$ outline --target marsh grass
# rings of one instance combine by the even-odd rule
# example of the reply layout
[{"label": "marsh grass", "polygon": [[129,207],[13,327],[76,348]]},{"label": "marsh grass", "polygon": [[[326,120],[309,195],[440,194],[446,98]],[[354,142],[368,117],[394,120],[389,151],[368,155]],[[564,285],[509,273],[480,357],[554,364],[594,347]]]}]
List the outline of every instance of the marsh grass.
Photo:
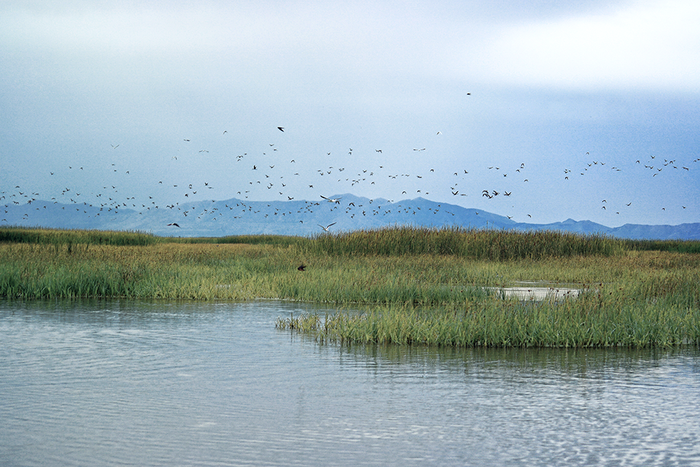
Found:
[{"label": "marsh grass", "polygon": [[466,303],[460,310],[454,307],[420,308],[401,306],[382,306],[362,314],[343,312],[323,316],[307,315],[277,320],[276,326],[280,329],[288,329],[311,334],[320,342],[339,342],[349,344],[383,344],[453,346],[460,347],[561,347],[565,348],[598,347],[663,347],[700,343],[700,313],[697,309],[648,303],[620,305],[602,303],[595,297],[582,298],[578,301],[527,303],[490,299]]},{"label": "marsh grass", "polygon": [[686,241],[678,240],[625,240],[625,245],[628,250],[651,251],[659,251],[683,253],[700,253],[700,241],[696,241],[690,240]]},{"label": "marsh grass", "polygon": [[611,255],[621,253],[625,248],[624,241],[600,235],[580,235],[562,232],[544,231],[519,232],[502,230],[469,229],[458,227],[427,228],[406,226],[392,227],[317,235],[309,246],[311,251],[333,255],[364,255],[371,254],[392,256],[425,254],[466,256],[470,258],[496,260],[531,259],[585,255]]},{"label": "marsh grass", "polygon": [[296,246],[305,246],[313,241],[308,237],[275,235],[263,235],[241,235],[218,237],[194,237],[196,238],[187,237],[169,238],[168,241],[174,243],[198,243],[221,244],[238,244],[261,245],[271,245],[283,247]]},{"label": "marsh grass", "polygon": [[194,299],[198,300],[217,299],[245,300],[273,294],[267,279],[274,274],[275,266],[259,259],[270,255],[270,248],[241,245],[192,245],[160,244],[145,246],[80,245],[76,246],[66,245],[58,249],[51,245],[16,244],[0,246],[0,296],[15,298],[59,298],[116,296],[134,298]]},{"label": "marsh grass", "polygon": [[0,242],[40,244],[61,245],[86,244],[95,245],[149,245],[157,243],[162,240],[151,234],[135,231],[110,231],[88,230],[54,229],[23,227],[0,227]]},{"label": "marsh grass", "polygon": [[[635,249],[615,240],[567,235],[419,229],[383,229],[302,239],[271,236],[229,237],[217,244],[210,239],[184,242],[142,234],[31,229],[0,244],[0,296],[13,299],[119,297],[152,299],[245,300],[268,298],[321,302],[367,310],[363,314],[341,312],[326,316],[298,316],[292,321],[279,320],[278,327],[313,334],[321,341],[470,346],[496,346],[559,347],[676,345],[682,343],[700,343],[700,254]],[[522,281],[564,284],[586,290],[578,299],[538,303],[503,300],[485,287],[506,287]],[[304,263],[306,271],[296,269]]]}]

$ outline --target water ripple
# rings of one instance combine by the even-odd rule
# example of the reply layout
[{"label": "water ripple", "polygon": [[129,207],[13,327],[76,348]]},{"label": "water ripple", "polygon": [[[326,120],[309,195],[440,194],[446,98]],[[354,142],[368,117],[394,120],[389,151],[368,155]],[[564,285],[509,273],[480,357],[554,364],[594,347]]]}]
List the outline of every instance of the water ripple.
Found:
[{"label": "water ripple", "polygon": [[14,465],[375,465],[679,465],[700,465],[700,370],[698,349],[650,350],[466,350],[414,347],[317,345],[313,340],[274,329],[275,317],[324,309],[315,306],[280,302],[229,303],[96,301],[0,302],[0,463]]}]

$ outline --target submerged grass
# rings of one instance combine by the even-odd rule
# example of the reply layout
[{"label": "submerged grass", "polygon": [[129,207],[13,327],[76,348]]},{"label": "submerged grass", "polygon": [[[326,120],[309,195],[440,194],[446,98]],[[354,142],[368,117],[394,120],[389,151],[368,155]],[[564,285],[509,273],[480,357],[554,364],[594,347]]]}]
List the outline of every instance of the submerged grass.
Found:
[{"label": "submerged grass", "polygon": [[[393,228],[305,238],[270,236],[230,237],[219,239],[169,239],[136,232],[53,231],[44,229],[0,229],[0,297],[16,299],[110,297],[210,300],[244,300],[270,298],[323,302],[369,309],[363,314],[343,312],[327,316],[300,316],[277,322],[278,327],[313,333],[321,341],[469,346],[535,346],[576,347],[601,346],[664,346],[700,342],[700,254],[649,250],[614,239],[551,233],[513,233],[450,229]],[[484,287],[504,287],[522,281],[542,281],[549,284],[563,284],[587,290],[578,299],[537,303],[501,299]]]}]

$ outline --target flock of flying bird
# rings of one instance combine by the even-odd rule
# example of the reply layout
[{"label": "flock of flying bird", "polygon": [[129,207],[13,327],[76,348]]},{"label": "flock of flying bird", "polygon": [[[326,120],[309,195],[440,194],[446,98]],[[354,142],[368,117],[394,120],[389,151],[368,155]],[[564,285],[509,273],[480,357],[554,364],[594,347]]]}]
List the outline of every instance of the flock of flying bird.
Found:
[{"label": "flock of flying bird", "polygon": [[[304,201],[302,205],[296,204],[297,213],[311,213],[325,203],[333,210],[343,209],[349,217],[383,214],[381,210],[348,202],[342,204],[342,198],[319,194],[315,184],[326,186],[331,179],[351,189],[357,186],[395,183],[399,184],[400,196],[429,195],[423,184],[429,179],[431,187],[436,180],[448,182],[451,195],[463,197],[479,182],[464,168],[447,172],[430,168],[425,174],[390,173],[379,160],[373,167],[359,170],[337,165],[342,159],[351,164],[355,158],[352,147],[348,149],[347,157],[335,157],[330,151],[325,154],[336,163],[302,175],[296,170],[296,159],[283,158],[275,143],[269,143],[268,149],[260,155],[241,153],[234,158],[237,173],[249,172],[248,180],[239,183],[238,200],[224,206],[238,215],[262,213],[260,209],[254,212],[252,204],[245,201],[250,197],[262,198],[261,193],[286,201],[293,201],[292,188],[296,194],[304,184],[318,201]],[[190,201],[209,193],[215,188],[208,182],[180,184],[158,180],[157,186],[173,185],[171,189],[180,189],[180,199],[162,206],[155,201],[164,197],[155,193],[138,198],[120,193],[119,177],[130,176],[132,168],[127,170],[117,162],[110,165],[112,177],[105,177],[102,192],[86,194],[78,187],[65,187],[58,195],[50,198],[56,204],[73,204],[76,211],[95,216],[112,214],[127,209],[143,212],[167,208],[182,217],[168,223],[168,227],[180,228],[183,220],[194,217],[198,219],[208,216],[223,216],[222,208],[198,208]],[[529,183],[528,164],[522,162],[513,167],[488,166],[486,170],[498,175],[488,177],[491,187],[482,189],[480,195],[488,200],[511,197],[520,183]],[[40,193],[15,185],[13,189],[0,191],[0,202],[5,199],[4,212],[8,213],[9,205],[22,205],[26,207],[22,221],[28,221],[34,203],[43,199]],[[676,159],[658,159],[652,155],[648,159],[635,161],[636,166],[650,172],[651,177],[657,177],[665,170],[691,171],[690,164],[679,164]],[[563,180],[570,180],[598,171],[607,170],[619,172],[621,168],[593,158],[586,152],[586,161],[578,168],[563,168]],[[69,166],[65,178],[72,181],[83,170],[82,166]],[[337,222],[317,224],[325,233]],[[500,186],[508,185],[508,189],[493,188],[495,178],[500,181]],[[375,148],[376,157],[383,159],[384,150]],[[608,210],[609,202],[603,198],[600,209]],[[413,208],[406,205],[397,205],[407,213]],[[426,151],[425,147],[412,148],[417,154]],[[192,139],[183,137],[183,143],[190,144]],[[111,144],[112,149],[118,151],[120,144]],[[286,128],[278,125],[277,130],[284,133]],[[273,212],[273,216],[287,214],[287,212]],[[209,149],[199,149],[198,153],[208,153]],[[8,222],[7,218],[1,218],[0,225]],[[264,217],[269,219],[271,212],[265,212]],[[58,170],[49,172],[53,177]],[[317,183],[311,177],[319,177]],[[691,163],[700,162],[699,157]],[[629,207],[632,201],[623,204]],[[175,162],[178,156],[171,156]]]}]

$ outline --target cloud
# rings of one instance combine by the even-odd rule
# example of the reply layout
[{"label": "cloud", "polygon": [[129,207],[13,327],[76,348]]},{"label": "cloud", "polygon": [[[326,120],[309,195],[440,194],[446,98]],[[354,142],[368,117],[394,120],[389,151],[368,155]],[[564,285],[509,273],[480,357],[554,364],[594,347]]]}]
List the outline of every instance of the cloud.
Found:
[{"label": "cloud", "polygon": [[499,30],[493,43],[484,50],[479,68],[483,76],[501,83],[572,89],[615,89],[619,90],[644,89],[677,90],[695,92],[700,91],[700,29],[700,2],[678,1],[636,3],[620,8],[577,16],[509,25]]}]

